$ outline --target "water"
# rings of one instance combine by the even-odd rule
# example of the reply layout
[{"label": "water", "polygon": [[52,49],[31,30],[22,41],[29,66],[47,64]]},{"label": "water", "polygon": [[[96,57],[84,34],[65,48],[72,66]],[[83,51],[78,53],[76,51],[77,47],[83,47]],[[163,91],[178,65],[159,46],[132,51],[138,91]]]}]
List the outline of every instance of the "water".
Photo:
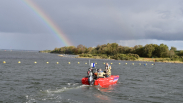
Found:
[{"label": "water", "polygon": [[[144,66],[145,62],[124,61],[110,60],[104,60],[90,59],[91,62],[97,62],[97,68],[104,68],[104,62],[112,63],[112,74],[121,76],[120,77],[117,84],[104,88],[97,86],[92,86],[82,85],[81,82],[82,77],[86,76],[87,69],[89,67],[87,63],[89,59],[76,58],[72,58],[72,56],[64,57],[60,57],[56,54],[51,54],[34,52],[8,51],[0,51],[0,103],[95,103],[136,103],[182,103],[183,101],[183,70],[182,68],[183,64],[160,63],[156,63],[156,65],[152,65],[152,62],[147,62],[147,66]],[[6,64],[2,63],[6,60]],[[22,63],[18,63],[19,60]],[[49,61],[49,64],[45,63]],[[59,64],[55,63],[59,61]],[[68,64],[69,61],[72,64]],[[139,65],[140,62],[143,65]],[[37,64],[34,63],[36,60]],[[124,63],[128,63],[127,65]]]}]

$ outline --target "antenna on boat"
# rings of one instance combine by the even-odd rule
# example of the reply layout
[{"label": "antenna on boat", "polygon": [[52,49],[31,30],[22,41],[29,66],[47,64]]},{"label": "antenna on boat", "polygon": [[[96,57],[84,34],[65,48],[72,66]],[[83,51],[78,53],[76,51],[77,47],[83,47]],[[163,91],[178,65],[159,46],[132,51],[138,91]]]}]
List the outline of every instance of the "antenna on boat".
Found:
[{"label": "antenna on boat", "polygon": [[90,58],[89,60],[89,68],[90,66]]}]

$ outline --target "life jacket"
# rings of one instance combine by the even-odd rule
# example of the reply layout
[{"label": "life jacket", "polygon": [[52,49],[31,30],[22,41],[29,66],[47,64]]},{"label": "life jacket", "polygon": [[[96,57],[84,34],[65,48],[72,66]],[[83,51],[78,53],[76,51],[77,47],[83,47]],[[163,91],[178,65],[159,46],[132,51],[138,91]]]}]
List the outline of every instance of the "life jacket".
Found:
[{"label": "life jacket", "polygon": [[111,66],[109,65],[107,66],[106,66],[105,70],[106,68],[106,74],[109,76],[111,76]]},{"label": "life jacket", "polygon": [[104,74],[106,74],[102,71],[97,73],[97,77],[104,77]]}]

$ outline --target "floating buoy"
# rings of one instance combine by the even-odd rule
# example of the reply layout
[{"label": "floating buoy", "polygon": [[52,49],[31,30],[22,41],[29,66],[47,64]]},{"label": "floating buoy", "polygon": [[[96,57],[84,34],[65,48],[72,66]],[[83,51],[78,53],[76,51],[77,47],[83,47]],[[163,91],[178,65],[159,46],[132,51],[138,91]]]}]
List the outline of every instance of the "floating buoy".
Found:
[{"label": "floating buoy", "polygon": [[112,62],[111,64],[113,64]]},{"label": "floating buoy", "polygon": [[121,64],[120,62],[119,65]]},{"label": "floating buoy", "polygon": [[4,65],[6,62],[7,61],[3,61]]},{"label": "floating buoy", "polygon": [[106,62],[102,63],[105,64],[105,63]]},{"label": "floating buoy", "polygon": [[141,63],[138,64],[141,65]]},{"label": "floating buoy", "polygon": [[36,64],[38,62],[35,61],[34,63]]},{"label": "floating buoy", "polygon": [[86,62],[85,64],[87,64]]},{"label": "floating buoy", "polygon": [[70,64],[70,62],[67,63]]},{"label": "floating buoy", "polygon": [[59,64],[59,62],[56,63]]},{"label": "floating buoy", "polygon": [[21,61],[18,61],[18,63],[21,63]]},{"label": "floating buoy", "polygon": [[154,65],[153,63],[152,65]]},{"label": "floating buoy", "polygon": [[125,63],[126,65],[128,64],[126,63]]},{"label": "floating buoy", "polygon": [[134,65],[134,63],[131,64]]},{"label": "floating buoy", "polygon": [[48,64],[49,64],[49,62],[45,62]]},{"label": "floating buoy", "polygon": [[80,64],[80,62],[77,63]]},{"label": "floating buoy", "polygon": [[97,64],[96,62],[95,64]]}]

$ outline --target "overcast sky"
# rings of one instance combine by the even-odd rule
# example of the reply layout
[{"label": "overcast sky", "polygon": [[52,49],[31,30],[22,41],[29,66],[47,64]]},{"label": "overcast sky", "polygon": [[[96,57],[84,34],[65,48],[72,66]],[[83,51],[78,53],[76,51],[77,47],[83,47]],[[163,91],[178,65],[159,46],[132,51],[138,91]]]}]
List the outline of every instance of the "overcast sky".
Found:
[{"label": "overcast sky", "polygon": [[[52,20],[67,37],[69,41],[71,41],[74,46],[81,44],[90,47],[114,42],[119,44],[119,45],[132,47],[136,45],[143,45],[152,43],[158,45],[162,43],[166,44],[170,47],[173,46],[183,50],[183,0],[30,0],[34,3]],[[58,38],[44,22],[32,9],[21,0],[0,0],[0,49],[13,49],[36,50],[44,50],[48,49],[52,50],[56,47],[62,47],[66,45]]]}]

